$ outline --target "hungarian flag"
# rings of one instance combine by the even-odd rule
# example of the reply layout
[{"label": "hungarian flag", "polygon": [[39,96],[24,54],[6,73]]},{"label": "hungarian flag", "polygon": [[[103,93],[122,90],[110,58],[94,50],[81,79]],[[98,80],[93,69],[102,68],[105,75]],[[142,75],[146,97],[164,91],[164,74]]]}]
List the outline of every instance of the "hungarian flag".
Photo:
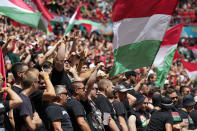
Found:
[{"label": "hungarian flag", "polygon": [[5,79],[4,84],[3,82],[3,87],[6,87],[6,77],[5,66],[4,62],[3,53],[0,45],[0,72]]},{"label": "hungarian flag", "polygon": [[29,6],[22,0],[0,0],[0,14],[3,15],[4,15],[20,23],[27,25],[31,27],[37,28],[40,19],[41,13],[37,13]]},{"label": "hungarian flag", "polygon": [[187,49],[192,50],[193,53],[196,54],[197,54],[197,44],[193,45],[195,46],[186,46]]},{"label": "hungarian flag", "polygon": [[183,23],[182,23],[173,27],[168,30],[167,31],[165,35],[162,43],[154,61],[153,64],[155,68],[157,74],[157,78],[155,84],[157,85],[155,86],[163,87],[165,79],[166,79],[170,68],[175,54],[181,33],[183,27]]},{"label": "hungarian flag", "polygon": [[52,32],[52,27],[50,23],[53,18],[53,16],[43,4],[41,0],[31,0],[30,6],[36,10],[37,11],[42,13],[41,20],[39,23],[38,28],[42,30],[48,34],[51,32]]},{"label": "hungarian flag", "polygon": [[79,5],[75,11],[75,12],[69,21],[69,23],[66,29],[65,34],[69,33],[70,31],[73,27],[76,21],[77,20],[81,18],[80,13],[80,9],[82,4],[82,0]]},{"label": "hungarian flag", "polygon": [[186,72],[187,72],[189,78],[194,80],[197,81],[197,63],[191,63],[183,60],[183,58],[181,58],[181,61],[184,67]]},{"label": "hungarian flag", "polygon": [[110,73],[111,77],[112,76],[131,70],[152,65],[156,55],[158,51],[171,18],[171,16],[175,9],[178,2],[178,0],[171,0],[170,2],[166,0],[115,0],[112,13],[113,29],[114,38],[113,39],[114,61],[114,65]]}]

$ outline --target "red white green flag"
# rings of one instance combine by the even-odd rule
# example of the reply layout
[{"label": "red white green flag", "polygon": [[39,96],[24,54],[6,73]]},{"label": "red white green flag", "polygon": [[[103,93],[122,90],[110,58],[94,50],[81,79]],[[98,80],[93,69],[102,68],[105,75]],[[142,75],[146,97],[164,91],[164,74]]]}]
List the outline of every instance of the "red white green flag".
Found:
[{"label": "red white green flag", "polygon": [[152,65],[156,55],[158,51],[168,26],[170,19],[171,21],[171,16],[175,9],[178,2],[178,0],[171,0],[170,2],[166,0],[115,0],[112,13],[113,29],[114,38],[113,39],[114,61],[114,65],[110,73],[111,77],[112,76],[131,70]]},{"label": "red white green flag", "polygon": [[69,23],[66,29],[65,34],[69,33],[71,29],[72,29],[75,24],[76,20],[77,20],[81,17],[80,14],[80,9],[82,4],[82,0],[79,5],[75,11],[75,12],[69,21]]},{"label": "red white green flag", "polygon": [[166,79],[170,68],[174,57],[175,51],[176,51],[179,40],[183,26],[183,23],[182,23],[173,27],[168,30],[167,31],[163,39],[162,43],[154,61],[153,64],[155,68],[157,74],[157,78],[155,84],[157,85],[155,86],[163,87],[164,83]]},{"label": "red white green flag", "polygon": [[40,19],[41,13],[37,13],[28,5],[22,0],[0,0],[0,14],[3,15],[4,15],[20,23],[27,25],[31,27],[37,28]]}]

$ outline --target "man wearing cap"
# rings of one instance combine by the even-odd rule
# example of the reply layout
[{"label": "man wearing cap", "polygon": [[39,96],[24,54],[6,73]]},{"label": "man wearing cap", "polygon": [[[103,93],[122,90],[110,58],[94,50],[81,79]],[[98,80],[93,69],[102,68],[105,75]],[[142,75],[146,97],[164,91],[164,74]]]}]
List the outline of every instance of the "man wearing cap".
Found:
[{"label": "man wearing cap", "polygon": [[194,108],[196,108],[191,112],[189,113],[191,114],[189,114],[194,122],[195,128],[197,128],[197,107],[196,109],[197,105],[197,96],[195,96],[194,99],[196,103]]},{"label": "man wearing cap", "polygon": [[149,119],[149,115],[151,115],[147,112],[148,104],[148,98],[143,95],[140,92],[136,92],[134,96],[135,96],[137,100],[136,101],[134,105],[134,109],[130,111],[128,122],[128,123],[130,130],[131,131],[142,131],[146,130],[148,123]]},{"label": "man wearing cap", "polygon": [[115,99],[112,103],[115,108],[116,114],[116,115],[118,118],[118,120],[122,129],[122,131],[128,131],[127,120],[127,112],[125,107],[123,103],[121,103],[127,99],[127,91],[132,89],[128,88],[127,88],[123,85],[119,85],[115,87],[114,90],[114,99]]},{"label": "man wearing cap", "polygon": [[171,114],[170,115],[170,110],[173,106],[173,104],[170,98],[165,97],[161,97],[161,101],[160,106],[161,109],[152,114],[151,118],[146,131],[157,131],[155,130],[162,131],[172,131],[173,120]]},{"label": "man wearing cap", "polygon": [[190,130],[194,130],[196,129],[194,123],[194,122],[190,116],[189,113],[194,109],[194,105],[197,103],[194,101],[194,99],[192,95],[185,95],[183,98],[183,107],[179,112],[181,116],[183,122],[187,123],[189,125],[187,126],[182,127]]}]

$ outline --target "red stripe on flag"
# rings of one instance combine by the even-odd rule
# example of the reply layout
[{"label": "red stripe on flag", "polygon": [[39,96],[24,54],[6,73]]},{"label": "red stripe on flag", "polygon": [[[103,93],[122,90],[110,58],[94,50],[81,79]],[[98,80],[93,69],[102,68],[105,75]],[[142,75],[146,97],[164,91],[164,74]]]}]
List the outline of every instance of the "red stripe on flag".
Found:
[{"label": "red stripe on flag", "polygon": [[5,79],[4,84],[3,82],[3,87],[6,87],[6,76],[5,67],[3,55],[2,50],[0,45],[0,72]]},{"label": "red stripe on flag", "polygon": [[50,22],[53,18],[53,16],[42,3],[41,0],[32,0],[37,7],[37,9],[40,10],[38,11],[42,13],[42,15],[46,18],[44,19],[48,19],[46,20]]},{"label": "red stripe on flag", "polygon": [[155,14],[164,14],[171,15],[176,7],[178,2],[178,0],[142,0],[115,0],[113,7],[113,14],[112,18],[113,22],[114,22],[127,18],[134,18],[145,17],[149,17]]},{"label": "red stripe on flag", "polygon": [[174,26],[166,31],[166,32],[163,39],[161,46],[165,46],[174,45],[178,44],[178,40],[179,41],[183,26],[183,23],[182,23],[180,24],[179,24],[175,26]]},{"label": "red stripe on flag", "polygon": [[35,12],[33,8],[32,8],[22,0],[7,0],[9,1],[15,5],[19,7],[30,11]]},{"label": "red stripe on flag", "polygon": [[174,56],[173,61],[175,61],[179,58],[179,54],[177,50],[176,49]]},{"label": "red stripe on flag", "polygon": [[186,69],[190,72],[197,71],[197,63],[192,63],[184,61],[182,57],[181,60],[181,61],[185,69]]}]

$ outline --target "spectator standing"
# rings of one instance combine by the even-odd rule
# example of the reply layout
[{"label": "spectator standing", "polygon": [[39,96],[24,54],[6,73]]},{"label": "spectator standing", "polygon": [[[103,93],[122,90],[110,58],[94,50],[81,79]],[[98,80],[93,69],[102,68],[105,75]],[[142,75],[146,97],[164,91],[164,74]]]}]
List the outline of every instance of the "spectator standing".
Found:
[{"label": "spectator standing", "polygon": [[56,97],[53,102],[49,104],[45,111],[46,111],[47,116],[50,121],[51,126],[50,130],[65,131],[73,131],[73,129],[71,121],[69,116],[67,112],[63,107],[63,105],[67,103],[68,93],[64,85],[56,85],[55,87]]}]

